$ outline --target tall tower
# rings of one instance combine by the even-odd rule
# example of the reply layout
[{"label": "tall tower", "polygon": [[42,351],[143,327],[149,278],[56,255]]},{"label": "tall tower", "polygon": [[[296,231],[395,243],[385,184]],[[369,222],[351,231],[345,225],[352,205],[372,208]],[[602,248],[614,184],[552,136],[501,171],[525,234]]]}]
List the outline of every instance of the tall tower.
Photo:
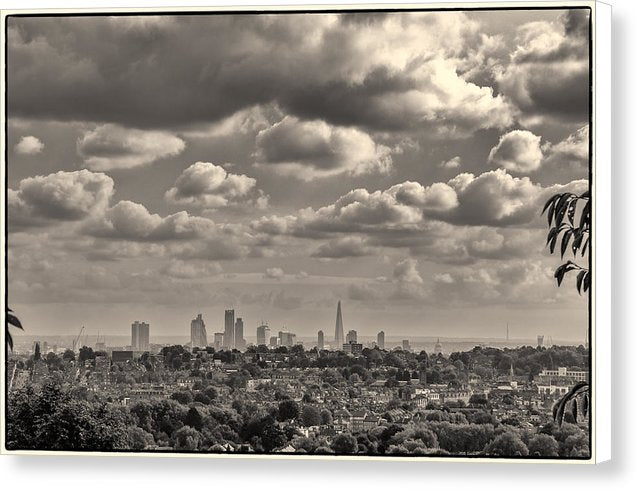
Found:
[{"label": "tall tower", "polygon": [[207,334],[205,324],[202,317],[202,313],[199,313],[196,318],[191,321],[191,343],[192,347],[206,347],[208,342],[207,341]]},{"label": "tall tower", "polygon": [[380,331],[377,335],[377,345],[379,349],[384,350],[385,348],[385,335],[384,331]]},{"label": "tall tower", "polygon": [[319,330],[318,332],[317,347],[319,351],[324,349],[324,334],[322,330]]},{"label": "tall tower", "polygon": [[268,325],[264,323],[257,328],[257,345],[268,345],[268,342],[270,338],[270,329]]},{"label": "tall tower", "polygon": [[133,350],[144,351],[149,350],[149,324],[144,322],[135,321],[131,326],[132,338],[131,345]]},{"label": "tall tower", "polygon": [[244,332],[244,326],[242,318],[237,318],[235,324],[234,334],[235,348],[239,349],[243,349],[245,347]]},{"label": "tall tower", "polygon": [[233,349],[235,345],[234,332],[235,325],[234,314],[234,310],[232,309],[230,310],[225,310],[225,320],[224,337],[224,341],[223,346],[227,349]]},{"label": "tall tower", "polygon": [[338,302],[335,329],[335,342],[337,351],[343,349],[344,340],[343,323],[341,307],[341,301],[339,300]]}]

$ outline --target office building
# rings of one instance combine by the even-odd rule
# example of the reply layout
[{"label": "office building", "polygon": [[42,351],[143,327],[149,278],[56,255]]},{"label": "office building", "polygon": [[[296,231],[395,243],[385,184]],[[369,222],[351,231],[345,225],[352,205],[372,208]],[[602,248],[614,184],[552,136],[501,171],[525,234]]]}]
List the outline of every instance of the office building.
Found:
[{"label": "office building", "polygon": [[357,332],[354,330],[349,330],[346,336],[345,343],[356,343],[357,341]]},{"label": "office building", "polygon": [[131,344],[132,350],[137,351],[148,351],[150,346],[149,339],[149,324],[144,322],[136,321],[131,325],[132,337]]},{"label": "office building", "polygon": [[279,345],[287,347],[292,347],[296,342],[296,336],[294,333],[288,332],[280,331],[278,335],[279,337]]},{"label": "office building", "polygon": [[242,318],[237,318],[235,323],[234,334],[234,343],[235,343],[234,347],[239,350],[243,350],[245,347],[244,330],[244,326]]},{"label": "office building", "polygon": [[261,324],[257,329],[257,345],[267,345],[270,338],[270,329],[268,325],[265,324]]},{"label": "office building", "polygon": [[377,345],[379,349],[384,350],[385,348],[385,335],[384,331],[380,331],[377,336]]},{"label": "office building", "polygon": [[224,335],[223,332],[217,332],[215,333],[214,334],[214,341],[213,346],[216,352],[222,349],[224,344],[223,343],[223,339]]},{"label": "office building", "polygon": [[319,330],[318,334],[317,345],[318,350],[324,350],[325,345],[324,340],[324,334],[322,330]]},{"label": "office building", "polygon": [[274,336],[270,337],[270,346],[273,347],[277,347],[279,344],[279,337],[277,336]]},{"label": "office building", "polygon": [[537,345],[538,347],[542,347],[544,343],[544,336],[542,335],[538,335],[537,338]]},{"label": "office building", "polygon": [[407,351],[411,351],[411,348],[410,343],[408,339],[404,339],[403,341],[402,339],[402,350]]},{"label": "office building", "polygon": [[345,352],[354,356],[358,356],[362,355],[363,345],[359,343],[355,342],[350,342],[342,345],[342,350]]},{"label": "office building", "polygon": [[191,345],[193,348],[196,347],[203,348],[207,346],[207,334],[205,324],[202,317],[202,313],[199,313],[196,319],[191,320]]},{"label": "office building", "polygon": [[342,317],[341,303],[339,299],[337,306],[337,312],[335,328],[335,343],[336,349],[341,349],[344,342],[343,320]]},{"label": "office building", "polygon": [[225,310],[225,317],[224,340],[224,348],[229,350],[234,348],[235,344],[234,340],[235,314],[234,310]]}]

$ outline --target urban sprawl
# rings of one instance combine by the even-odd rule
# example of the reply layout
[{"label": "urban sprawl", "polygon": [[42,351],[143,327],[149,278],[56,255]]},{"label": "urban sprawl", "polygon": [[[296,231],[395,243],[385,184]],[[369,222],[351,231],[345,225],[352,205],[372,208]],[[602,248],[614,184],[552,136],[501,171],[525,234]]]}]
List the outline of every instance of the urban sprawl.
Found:
[{"label": "urban sprawl", "polygon": [[131,326],[131,346],[112,348],[99,338],[93,347],[82,345],[79,335],[70,346],[61,348],[37,341],[27,352],[17,349],[10,354],[7,366],[7,447],[11,449],[34,449],[223,452],[318,454],[547,457],[580,458],[589,457],[589,420],[577,420],[567,413],[563,424],[553,422],[552,411],[556,401],[578,382],[588,381],[589,346],[546,346],[539,335],[537,345],[503,349],[479,345],[466,352],[447,352],[439,339],[432,352],[413,351],[408,338],[395,348],[386,348],[384,331],[379,332],[375,342],[360,343],[355,329],[344,335],[343,314],[338,302],[333,342],[328,343],[323,331],[318,332],[315,345],[307,349],[292,332],[281,330],[275,336],[266,322],[256,328],[256,344],[248,344],[244,337],[244,321],[225,309],[224,330],[209,337],[201,314],[191,321],[190,343],[183,345],[150,344],[150,324],[136,321]]}]

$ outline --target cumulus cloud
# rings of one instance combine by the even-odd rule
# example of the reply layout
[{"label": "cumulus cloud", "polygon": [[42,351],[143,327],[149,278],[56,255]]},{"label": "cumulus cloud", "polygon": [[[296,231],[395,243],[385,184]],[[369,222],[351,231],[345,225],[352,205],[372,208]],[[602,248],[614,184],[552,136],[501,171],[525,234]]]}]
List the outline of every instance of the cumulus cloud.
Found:
[{"label": "cumulus cloud", "polygon": [[280,268],[276,267],[271,267],[273,268],[267,268],[263,276],[264,278],[269,279],[279,280],[283,278],[285,274],[284,275],[284,271]]},{"label": "cumulus cloud", "polygon": [[106,122],[132,127],[183,127],[220,121],[251,106],[277,103],[286,113],[308,120],[320,119],[336,125],[396,130],[415,126],[428,130],[428,134],[466,135],[483,128],[505,127],[512,122],[512,109],[505,98],[488,87],[467,81],[460,74],[485,63],[480,47],[498,42],[483,33],[479,23],[460,12],[412,12],[388,15],[350,14],[243,16],[193,16],[165,17],[150,28],[144,23],[120,18],[58,19],[54,22],[28,18],[12,18],[9,23],[9,84],[13,89],[9,109],[11,116]]},{"label": "cumulus cloud", "polygon": [[396,282],[401,283],[423,284],[423,280],[417,269],[418,261],[412,258],[406,258],[396,264],[393,271],[393,277]]},{"label": "cumulus cloud", "polygon": [[149,212],[144,205],[129,201],[120,201],[115,205],[108,209],[101,215],[85,223],[82,230],[91,236],[137,241],[157,241],[202,238],[215,231],[216,227],[213,221],[202,217],[192,216],[183,211],[164,217]]},{"label": "cumulus cloud", "polygon": [[376,144],[368,134],[357,129],[331,126],[323,121],[301,121],[295,117],[287,116],[284,119],[270,127],[259,132],[256,139],[257,149],[255,156],[258,164],[270,167],[279,173],[296,176],[305,180],[310,180],[317,177],[326,177],[346,173],[356,175],[366,173],[387,173],[393,164],[388,146]]},{"label": "cumulus cloud", "polygon": [[488,158],[488,163],[518,173],[529,173],[539,169],[542,162],[543,154],[541,146],[541,137],[533,134],[532,132],[523,130],[514,130],[501,136],[497,145],[491,149]]},{"label": "cumulus cloud", "polygon": [[350,236],[335,239],[320,245],[316,251],[312,255],[313,257],[324,258],[334,258],[359,257],[369,255],[375,250],[366,243],[366,240],[359,236]]},{"label": "cumulus cloud", "polygon": [[78,221],[103,211],[107,206],[113,194],[114,181],[104,173],[94,173],[86,170],[70,172],[61,171],[45,176],[37,176],[24,179],[20,182],[17,190],[8,189],[9,220],[11,227],[42,226],[58,221]]},{"label": "cumulus cloud", "polygon": [[92,170],[106,171],[116,169],[128,169],[149,164],[159,159],[177,155],[183,151],[185,144],[183,140],[166,131],[159,131],[132,129],[113,124],[105,124],[86,132],[77,140],[77,152],[84,160],[86,167]]},{"label": "cumulus cloud", "polygon": [[14,147],[14,152],[18,154],[27,155],[32,155],[37,154],[42,152],[44,145],[37,137],[33,136],[23,136],[20,140]]},{"label": "cumulus cloud", "polygon": [[521,111],[519,120],[528,126],[540,124],[544,121],[569,122],[583,122],[588,119],[589,97],[589,63],[588,54],[589,32],[589,9],[569,9],[556,21],[530,22],[518,28],[516,40],[517,49],[512,53],[509,63],[498,71],[496,78],[500,91],[512,100]]},{"label": "cumulus cloud", "polygon": [[590,155],[589,148],[589,129],[587,124],[571,134],[565,139],[549,147],[547,153],[546,160],[546,164],[557,168],[573,170],[588,170],[589,159]]},{"label": "cumulus cloud", "polygon": [[173,187],[166,192],[165,197],[170,203],[203,208],[220,208],[232,205],[249,205],[261,208],[267,207],[268,197],[256,188],[256,179],[244,175],[228,173],[222,166],[207,162],[196,162],[184,170],[177,179]]},{"label": "cumulus cloud", "polygon": [[440,162],[440,167],[444,168],[453,169],[460,167],[462,161],[460,156],[456,156],[448,160]]}]

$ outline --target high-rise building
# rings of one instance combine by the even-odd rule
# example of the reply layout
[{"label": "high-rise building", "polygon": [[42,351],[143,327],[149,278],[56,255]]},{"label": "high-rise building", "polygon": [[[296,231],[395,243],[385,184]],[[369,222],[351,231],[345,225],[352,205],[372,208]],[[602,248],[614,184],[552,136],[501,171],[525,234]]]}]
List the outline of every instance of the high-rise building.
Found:
[{"label": "high-rise building", "polygon": [[275,347],[279,345],[279,337],[277,336],[272,336],[270,337],[270,341],[269,343],[271,347]]},{"label": "high-rise building", "polygon": [[384,331],[380,331],[377,335],[377,345],[379,349],[384,350],[385,348],[385,335]]},{"label": "high-rise building", "polygon": [[279,339],[279,345],[287,347],[292,347],[296,342],[296,336],[294,333],[281,331],[278,333]]},{"label": "high-rise building", "polygon": [[265,324],[261,324],[257,329],[257,345],[267,345],[270,338],[270,329],[268,325]]},{"label": "high-rise building", "polygon": [[235,321],[234,316],[235,312],[231,309],[232,310],[225,310],[225,317],[224,340],[224,348],[231,349],[235,347],[234,336]]},{"label": "high-rise building", "polygon": [[347,353],[356,356],[360,356],[362,353],[363,345],[359,343],[355,342],[352,341],[342,345],[342,350]]},{"label": "high-rise building", "polygon": [[131,344],[133,350],[138,351],[145,351],[149,350],[150,345],[149,340],[149,324],[144,322],[135,321],[131,326],[132,335],[132,339]]},{"label": "high-rise building", "polygon": [[207,334],[205,324],[202,317],[202,313],[198,313],[197,318],[191,321],[191,343],[192,347],[197,347],[202,348],[207,346]]},{"label": "high-rise building", "polygon": [[319,330],[318,333],[317,347],[319,351],[324,349],[325,345],[324,340],[324,334],[322,330]]},{"label": "high-rise building", "polygon": [[223,332],[216,332],[218,333],[214,333],[214,342],[213,346],[216,352],[222,349],[224,344],[223,345],[223,340],[224,336]]},{"label": "high-rise building", "polygon": [[237,318],[235,324],[234,332],[234,336],[235,348],[241,350],[245,348],[244,330],[244,326],[242,318]]},{"label": "high-rise building", "polygon": [[410,351],[411,349],[410,343],[408,339],[404,339],[402,342],[402,349],[405,351]]},{"label": "high-rise building", "polygon": [[357,333],[355,330],[351,330],[347,332],[345,343],[357,343]]},{"label": "high-rise building", "polygon": [[341,302],[339,299],[337,307],[337,312],[335,328],[335,343],[337,350],[341,350],[344,343],[343,323],[341,306]]},{"label": "high-rise building", "polygon": [[538,347],[542,347],[544,343],[544,336],[542,335],[538,335],[537,338],[537,345]]}]

